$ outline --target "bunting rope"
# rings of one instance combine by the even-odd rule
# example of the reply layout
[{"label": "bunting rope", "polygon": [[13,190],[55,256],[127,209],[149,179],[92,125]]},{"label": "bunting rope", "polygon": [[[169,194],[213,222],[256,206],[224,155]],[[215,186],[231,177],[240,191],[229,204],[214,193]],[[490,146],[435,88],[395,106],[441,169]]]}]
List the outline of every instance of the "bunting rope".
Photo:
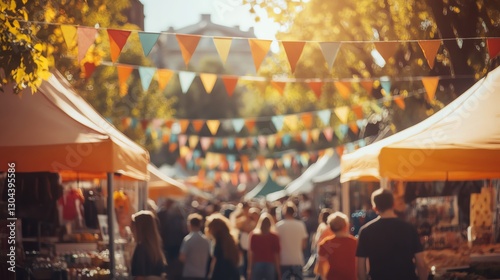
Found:
[{"label": "bunting rope", "polygon": [[[102,27],[93,27],[74,24],[58,23],[47,22],[41,21],[25,20],[20,18],[16,18],[11,16],[6,16],[6,18],[19,21],[19,22],[26,23],[36,24],[40,25],[69,26],[77,28],[93,28],[99,30],[115,30],[127,32],[137,32],[148,33],[152,34],[156,33],[164,35],[178,35],[178,34],[190,36],[197,36],[201,38],[214,38],[237,39],[247,40],[250,39],[246,37],[230,36],[221,36],[201,35],[185,34],[172,32],[162,31],[158,32],[142,31],[129,29],[125,29]],[[482,36],[477,36],[473,37],[446,38],[436,39],[422,39],[390,40],[386,41],[372,40],[351,40],[329,41],[307,40],[291,40],[295,42],[314,43],[329,42],[350,43],[366,43],[389,42],[395,42],[399,43],[410,42],[419,42],[425,40],[453,41],[460,40],[480,40],[500,38],[494,36],[490,37]],[[269,38],[260,38],[258,39],[266,40],[282,42],[288,40],[280,40]]]}]

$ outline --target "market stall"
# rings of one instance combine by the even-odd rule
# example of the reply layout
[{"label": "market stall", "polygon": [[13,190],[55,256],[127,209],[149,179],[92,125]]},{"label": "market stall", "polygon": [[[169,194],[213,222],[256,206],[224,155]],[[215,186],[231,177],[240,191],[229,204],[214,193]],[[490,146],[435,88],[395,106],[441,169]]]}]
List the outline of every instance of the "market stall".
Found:
[{"label": "market stall", "polygon": [[[417,181],[440,181],[444,182],[473,180],[496,179],[500,178],[500,106],[500,97],[497,93],[500,86],[500,68],[497,68],[444,108],[420,123],[398,133],[342,157],[341,164],[341,182],[353,180],[380,181],[382,186],[388,187],[391,183]],[[452,224],[440,231],[449,235],[444,240],[447,247],[454,247],[440,250],[428,250],[427,261],[435,264],[435,268],[445,267],[449,265],[459,266],[491,259],[500,260],[500,246],[494,243],[498,241],[499,200],[498,196],[499,186],[498,181],[486,180],[479,192],[470,193],[470,224],[468,235],[469,244],[462,242],[461,246],[450,245],[454,233]],[[460,256],[452,259],[451,255]],[[446,197],[447,201],[454,197]]]},{"label": "market stall", "polygon": [[[25,93],[16,95],[9,91],[11,87],[5,86],[5,93],[0,94],[0,129],[7,132],[0,139],[0,171],[4,172],[8,171],[9,163],[15,163],[15,173],[36,172],[66,172],[98,174],[102,176],[106,174],[108,195],[113,193],[113,178],[115,174],[137,180],[144,181],[148,179],[147,165],[149,161],[149,154],[146,150],[129,140],[97,114],[94,109],[76,94],[62,76],[56,73],[43,83],[35,94]],[[114,225],[112,221],[114,205],[113,196],[107,195],[108,223],[109,230],[113,232]],[[114,246],[109,246],[110,272],[114,273]],[[109,244],[114,244],[114,235],[110,234]]]}]

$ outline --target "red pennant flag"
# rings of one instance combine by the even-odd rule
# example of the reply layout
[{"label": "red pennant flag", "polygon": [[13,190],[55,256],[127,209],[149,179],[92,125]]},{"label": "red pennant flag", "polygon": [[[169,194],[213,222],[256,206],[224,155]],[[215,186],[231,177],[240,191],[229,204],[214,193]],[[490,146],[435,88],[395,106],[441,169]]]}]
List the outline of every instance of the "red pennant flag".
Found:
[{"label": "red pennant flag", "polygon": [[86,79],[91,77],[92,74],[95,70],[97,65],[94,63],[89,62],[85,62],[83,66],[84,70],[84,72],[83,74]]},{"label": "red pennant flag", "polygon": [[490,59],[492,59],[496,57],[500,52],[500,38],[490,38],[492,39],[487,39],[487,46]]},{"label": "red pennant flag", "polygon": [[307,83],[311,89],[315,94],[318,100],[319,99],[320,99],[322,92],[323,82],[319,81],[311,81]]},{"label": "red pennant flag", "polygon": [[363,81],[361,82],[361,86],[365,89],[368,94],[369,95],[371,96],[373,88],[373,81],[371,80],[367,81]]},{"label": "red pennant flag", "polygon": [[435,58],[439,49],[441,45],[441,40],[421,40],[419,41],[418,42],[420,47],[427,61],[430,68],[433,69],[435,62]]},{"label": "red pennant flag", "polygon": [[238,81],[238,77],[237,76],[233,76],[223,75],[221,78],[223,82],[227,92],[228,96],[232,96]]},{"label": "red pennant flag", "polygon": [[128,38],[130,35],[131,31],[122,30],[108,29],[107,30],[107,31],[110,43],[111,56],[112,62],[116,62],[123,48],[126,43]]}]

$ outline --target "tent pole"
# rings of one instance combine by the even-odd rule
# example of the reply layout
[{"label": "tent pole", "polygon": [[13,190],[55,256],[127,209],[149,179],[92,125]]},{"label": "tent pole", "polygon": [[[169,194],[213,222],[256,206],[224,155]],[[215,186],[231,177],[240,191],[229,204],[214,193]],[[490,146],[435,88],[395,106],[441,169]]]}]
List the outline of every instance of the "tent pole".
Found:
[{"label": "tent pole", "polygon": [[388,178],[384,177],[380,178],[380,188],[387,189],[389,188],[389,182]]},{"label": "tent pole", "polygon": [[350,203],[349,184],[350,184],[348,180],[347,182],[345,182],[341,183],[341,192],[342,198],[341,196],[342,212],[345,214],[349,217],[351,216],[350,209]]},{"label": "tent pole", "polygon": [[107,191],[108,195],[107,200],[107,213],[108,221],[109,243],[109,249],[110,271],[111,279],[115,279],[115,248],[114,244],[115,242],[115,238],[114,231],[115,233],[114,224],[114,211],[113,188],[113,174],[109,172],[107,174]]}]

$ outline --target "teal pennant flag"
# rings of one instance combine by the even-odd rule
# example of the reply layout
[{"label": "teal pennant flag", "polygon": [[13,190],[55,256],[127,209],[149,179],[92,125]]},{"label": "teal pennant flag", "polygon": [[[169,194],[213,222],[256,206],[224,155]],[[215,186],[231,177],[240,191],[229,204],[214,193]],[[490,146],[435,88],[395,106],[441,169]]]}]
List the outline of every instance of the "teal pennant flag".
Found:
[{"label": "teal pennant flag", "polygon": [[236,133],[239,133],[242,129],[245,124],[245,123],[244,119],[238,118],[236,119],[232,119],[232,124],[234,129]]},{"label": "teal pennant flag", "polygon": [[138,32],[140,40],[144,53],[145,56],[148,56],[151,51],[153,47],[156,43],[159,37],[160,33],[156,33]]}]

